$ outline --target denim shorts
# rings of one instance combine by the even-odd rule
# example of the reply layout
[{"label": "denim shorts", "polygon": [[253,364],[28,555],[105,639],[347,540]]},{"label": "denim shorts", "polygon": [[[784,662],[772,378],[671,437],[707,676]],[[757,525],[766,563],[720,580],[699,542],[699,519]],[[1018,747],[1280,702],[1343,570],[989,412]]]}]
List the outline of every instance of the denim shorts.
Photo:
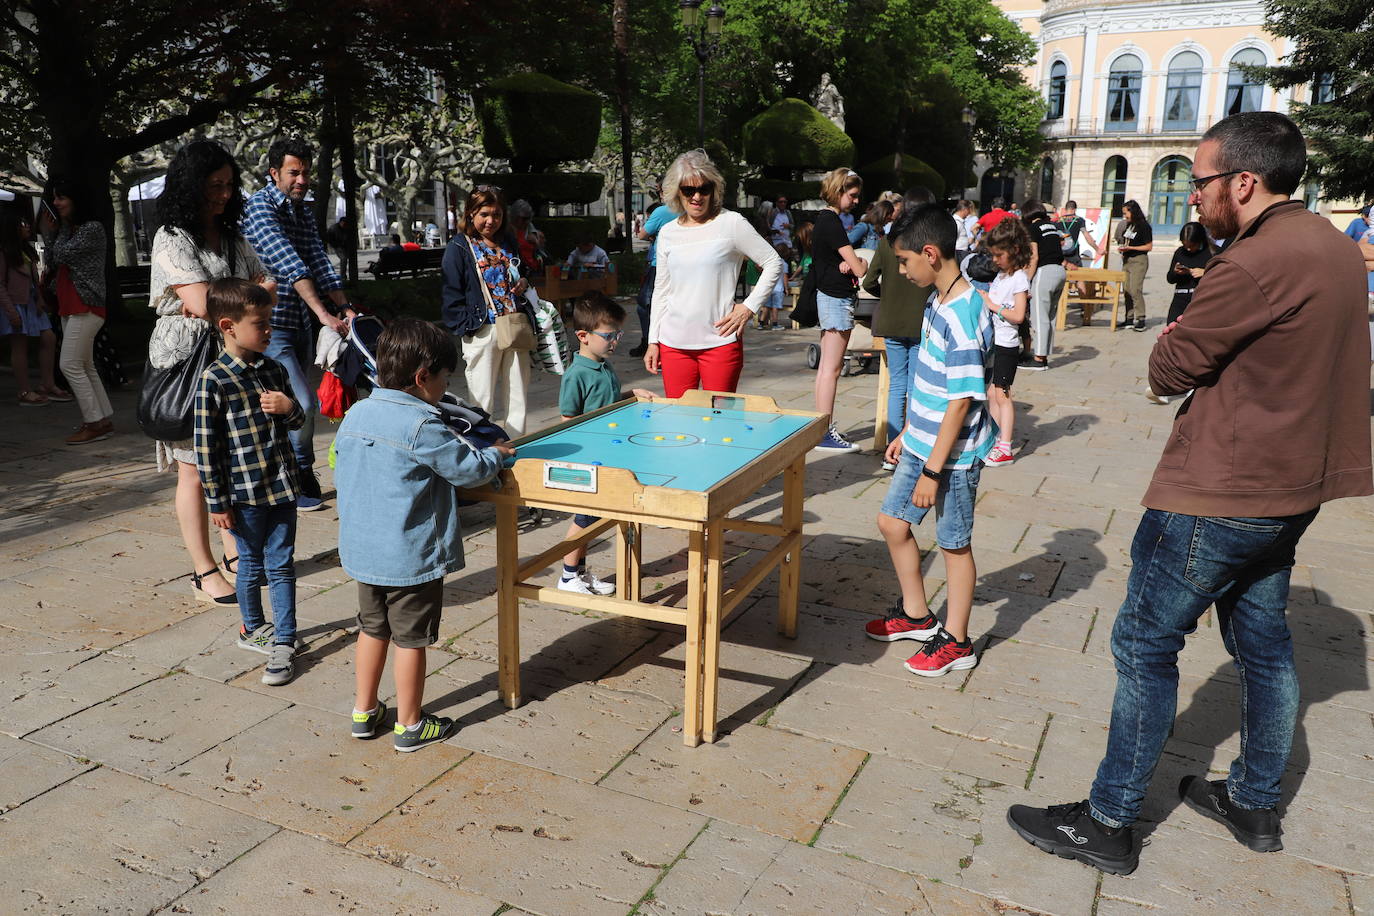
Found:
[{"label": "denim shorts", "polygon": [[[939,483],[934,507],[936,512],[936,543],[941,549],[954,550],[966,547],[971,543],[974,520],[974,504],[983,462],[977,461],[972,468],[964,469],[949,469],[945,479]],[[882,514],[903,520],[913,525],[920,524],[930,510],[914,506],[911,501],[925,462],[910,451],[903,451],[880,509]]]},{"label": "denim shorts", "polygon": [[817,291],[816,296],[818,319],[819,330],[850,331],[854,325],[855,297],[839,298]]}]

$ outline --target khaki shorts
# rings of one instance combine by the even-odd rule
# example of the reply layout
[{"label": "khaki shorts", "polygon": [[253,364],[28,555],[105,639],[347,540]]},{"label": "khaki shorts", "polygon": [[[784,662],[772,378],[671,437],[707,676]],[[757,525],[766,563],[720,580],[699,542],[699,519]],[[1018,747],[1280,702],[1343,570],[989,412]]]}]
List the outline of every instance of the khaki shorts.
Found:
[{"label": "khaki shorts", "polygon": [[411,586],[379,586],[358,582],[359,610],[357,618],[361,632],[377,639],[390,642],[401,648],[424,648],[437,643],[443,600],[443,578]]}]

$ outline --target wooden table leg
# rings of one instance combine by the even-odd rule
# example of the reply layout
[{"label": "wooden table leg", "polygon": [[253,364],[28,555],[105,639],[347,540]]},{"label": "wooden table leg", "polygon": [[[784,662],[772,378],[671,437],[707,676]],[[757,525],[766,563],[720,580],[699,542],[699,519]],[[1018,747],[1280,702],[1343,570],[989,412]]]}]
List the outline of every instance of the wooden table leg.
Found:
[{"label": "wooden table leg", "polygon": [[880,352],[880,369],[877,394],[874,437],[874,448],[881,453],[888,445],[887,427],[888,423],[888,402],[891,383],[886,348]]},{"label": "wooden table leg", "polygon": [[1116,331],[1118,323],[1117,316],[1121,293],[1121,284],[1117,283],[1110,283],[1105,285],[1112,290],[1110,330]]},{"label": "wooden table leg", "polygon": [[623,600],[639,601],[641,597],[641,524],[636,522],[622,521],[618,525],[616,568],[617,574],[617,597]]},{"label": "wooden table leg", "polygon": [[801,560],[801,540],[803,513],[805,462],[804,455],[795,460],[784,472],[784,483],[782,524],[790,537],[795,533],[797,548],[785,555],[780,567],[778,632],[788,638],[795,638],[797,626]]},{"label": "wooden table leg", "polygon": [[640,601],[642,597],[642,524],[637,522],[629,522],[626,526],[628,581],[630,589],[629,600]]},{"label": "wooden table leg", "polygon": [[685,746],[694,747],[701,743],[701,728],[702,634],[704,623],[703,600],[705,596],[703,569],[705,546],[705,531],[693,530],[689,532],[687,583],[687,617],[686,621],[684,719],[683,734]]},{"label": "wooden table leg", "polygon": [[1070,283],[1066,281],[1062,289],[1058,305],[1058,311],[1055,324],[1056,330],[1060,331],[1064,331],[1066,326],[1066,315],[1069,293]]},{"label": "wooden table leg", "polygon": [[720,632],[721,628],[722,564],[724,530],[721,521],[709,525],[706,536],[704,620],[702,664],[702,739],[709,744],[716,740]]},{"label": "wooden table leg", "polygon": [[496,508],[497,536],[497,558],[499,574],[498,593],[498,676],[500,697],[508,708],[517,708],[521,702],[519,665],[520,659],[519,634],[519,605],[515,590],[518,561],[518,507],[511,503],[497,503]]}]

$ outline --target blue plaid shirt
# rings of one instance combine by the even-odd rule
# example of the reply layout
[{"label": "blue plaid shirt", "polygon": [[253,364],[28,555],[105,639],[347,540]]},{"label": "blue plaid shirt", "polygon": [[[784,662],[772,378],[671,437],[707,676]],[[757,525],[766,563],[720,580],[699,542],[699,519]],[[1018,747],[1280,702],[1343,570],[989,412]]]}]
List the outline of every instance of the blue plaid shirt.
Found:
[{"label": "blue plaid shirt", "polygon": [[311,278],[322,296],[329,291],[342,289],[343,285],[328,257],[310,212],[304,203],[291,201],[272,183],[247,198],[241,229],[270,275],[278,284],[277,301],[271,320],[272,327],[279,329],[307,329],[311,326],[308,307],[292,285],[303,278]]},{"label": "blue plaid shirt", "polygon": [[[280,363],[261,355],[256,362],[249,364],[225,351],[202,374],[195,401],[194,418],[194,445],[198,469],[209,512],[227,512],[233,504],[278,505],[295,502],[298,491],[296,462],[287,430],[300,429],[306,419]],[[269,415],[260,407],[259,394],[271,390],[281,391],[294,400],[293,409],[288,415]]]}]

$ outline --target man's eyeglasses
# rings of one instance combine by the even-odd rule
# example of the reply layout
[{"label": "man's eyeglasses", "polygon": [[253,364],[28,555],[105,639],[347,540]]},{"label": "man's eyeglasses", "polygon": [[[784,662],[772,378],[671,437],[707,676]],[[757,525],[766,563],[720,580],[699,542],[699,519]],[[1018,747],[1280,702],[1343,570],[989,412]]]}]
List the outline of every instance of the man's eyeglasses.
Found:
[{"label": "man's eyeglasses", "polygon": [[714,187],[713,182],[706,182],[698,186],[680,185],[679,190],[684,198],[690,198],[699,194],[703,196],[709,196],[713,193]]},{"label": "man's eyeglasses", "polygon": [[616,343],[623,337],[623,329],[611,332],[593,331],[589,332],[600,337],[610,343]]},{"label": "man's eyeglasses", "polygon": [[1195,178],[1188,180],[1194,192],[1201,192],[1206,185],[1219,178],[1235,175],[1249,170],[1243,169],[1223,172],[1199,178]]}]

